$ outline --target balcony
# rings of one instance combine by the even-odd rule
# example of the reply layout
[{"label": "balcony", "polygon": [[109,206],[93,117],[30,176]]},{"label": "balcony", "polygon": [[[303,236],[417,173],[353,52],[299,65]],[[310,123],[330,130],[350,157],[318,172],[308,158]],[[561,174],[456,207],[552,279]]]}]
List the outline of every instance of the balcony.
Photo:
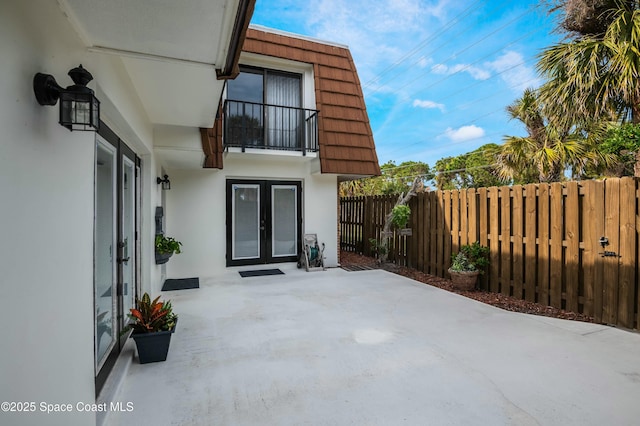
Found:
[{"label": "balcony", "polygon": [[308,152],[318,152],[318,126],[317,121],[318,111],[294,107],[280,106],[239,101],[227,100],[224,105],[224,134],[223,138],[225,148],[231,147],[240,148],[244,153],[246,148],[302,152],[303,156]]}]

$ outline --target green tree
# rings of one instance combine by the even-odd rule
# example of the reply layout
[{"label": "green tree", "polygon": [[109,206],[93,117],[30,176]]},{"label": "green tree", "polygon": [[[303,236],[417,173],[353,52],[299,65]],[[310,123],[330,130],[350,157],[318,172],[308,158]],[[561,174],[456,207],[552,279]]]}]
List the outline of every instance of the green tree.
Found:
[{"label": "green tree", "polygon": [[548,110],[548,115],[571,125],[589,124],[600,121],[629,121],[640,124],[640,6],[638,1],[609,0],[605,1],[562,2],[561,9],[566,13],[563,22],[571,21],[572,11],[569,4],[586,3],[586,19],[572,19],[580,24],[560,26],[566,31],[570,29],[569,39],[548,48],[540,56],[537,69],[548,80],[541,88],[541,98]]},{"label": "green tree", "polygon": [[603,163],[608,163],[608,158],[599,151],[596,141],[601,132],[597,127],[586,130],[572,126],[563,121],[552,121],[545,115],[543,105],[534,89],[526,89],[524,95],[506,108],[512,119],[517,119],[523,123],[528,134],[526,137],[507,136],[497,159],[497,168],[499,175],[505,179],[512,179],[515,183],[552,182],[562,180],[565,170],[570,169],[575,177],[583,176],[586,166],[596,166]]},{"label": "green tree", "polygon": [[411,189],[415,178],[419,177],[418,191],[424,191],[428,189],[428,182],[435,177],[428,164],[422,162],[412,161],[407,161],[398,165],[393,161],[390,161],[380,166],[382,174],[381,176],[374,177],[344,182],[340,183],[340,196],[353,196],[374,195],[406,193]]},{"label": "green tree", "polygon": [[636,176],[640,174],[638,167],[640,156],[640,125],[628,123],[621,125],[612,125],[607,131],[603,141],[599,148],[603,154],[612,156],[613,159],[608,166],[602,165],[599,167],[590,167],[587,171],[587,176],[595,178],[602,177],[609,177]]},{"label": "green tree", "polygon": [[497,186],[509,183],[498,176],[495,165],[496,163],[496,156],[500,151],[500,146],[491,143],[482,146],[468,153],[453,157],[446,157],[437,161],[434,167],[436,174],[436,184],[438,188],[446,190],[450,189],[473,188]]}]

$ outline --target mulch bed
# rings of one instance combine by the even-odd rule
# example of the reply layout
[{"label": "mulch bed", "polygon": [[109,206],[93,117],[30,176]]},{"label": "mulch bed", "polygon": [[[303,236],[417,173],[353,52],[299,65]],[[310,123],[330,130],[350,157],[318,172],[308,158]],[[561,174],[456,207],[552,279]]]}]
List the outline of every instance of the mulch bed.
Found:
[{"label": "mulch bed", "polygon": [[[383,269],[429,285],[445,290],[494,306],[510,311],[586,322],[594,322],[593,317],[560,309],[542,305],[535,303],[496,293],[492,293],[484,291],[464,291],[454,290],[450,280],[434,276],[409,268],[392,264],[386,264]],[[372,268],[380,267],[377,263],[376,259],[351,252],[341,251],[340,257],[341,265],[346,266],[350,266],[354,265]]]}]

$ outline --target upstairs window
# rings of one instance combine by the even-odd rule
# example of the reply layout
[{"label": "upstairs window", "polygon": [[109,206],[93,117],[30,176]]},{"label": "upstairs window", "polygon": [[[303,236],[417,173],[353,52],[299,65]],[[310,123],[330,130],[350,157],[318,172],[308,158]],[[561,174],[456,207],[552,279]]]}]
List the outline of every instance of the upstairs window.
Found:
[{"label": "upstairs window", "polygon": [[228,82],[228,99],[236,101],[249,102],[261,104],[279,106],[299,108],[302,106],[301,85],[301,74],[291,73],[273,70],[248,67],[240,67],[240,73],[237,78]]},{"label": "upstairs window", "polygon": [[304,142],[304,131],[303,124],[306,117],[302,107],[302,78],[301,74],[249,67],[241,67],[241,71],[236,79],[228,81],[226,110],[227,116],[227,139],[225,143],[231,146],[243,146],[274,149],[299,150]]}]

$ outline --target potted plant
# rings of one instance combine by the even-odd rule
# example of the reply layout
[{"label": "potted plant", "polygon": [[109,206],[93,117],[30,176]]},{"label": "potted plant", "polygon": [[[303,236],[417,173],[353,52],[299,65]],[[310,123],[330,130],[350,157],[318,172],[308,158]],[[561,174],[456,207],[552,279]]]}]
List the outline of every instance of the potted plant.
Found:
[{"label": "potted plant", "polygon": [[409,218],[411,211],[410,207],[404,204],[400,204],[395,206],[392,210],[392,223],[399,229],[400,235],[405,235],[410,236],[412,233],[410,228],[406,228]]},{"label": "potted plant", "polygon": [[138,353],[139,361],[141,364],[153,362],[165,361],[167,357],[171,336],[175,329],[178,317],[172,310],[172,306],[170,301],[162,302],[159,295],[152,301],[148,293],[145,293],[141,299],[136,299],[136,307],[131,309],[128,315],[131,322],[124,328],[123,333],[133,329],[131,336],[135,340]]},{"label": "potted plant", "polygon": [[453,256],[452,260],[452,264],[448,271],[451,276],[452,283],[455,289],[469,291],[475,289],[478,275],[484,272],[489,263],[488,257],[489,253],[489,249],[480,245],[477,241],[472,244],[462,246],[460,252]]},{"label": "potted plant", "polygon": [[382,255],[386,255],[388,253],[388,249],[385,245],[381,244],[374,238],[370,238],[369,241],[372,253],[373,252],[379,259]]},{"label": "potted plant", "polygon": [[181,249],[182,243],[178,241],[171,237],[166,237],[162,234],[157,234],[155,238],[155,254],[156,264],[162,264],[167,263],[169,259],[174,253],[177,254],[181,253]]}]

